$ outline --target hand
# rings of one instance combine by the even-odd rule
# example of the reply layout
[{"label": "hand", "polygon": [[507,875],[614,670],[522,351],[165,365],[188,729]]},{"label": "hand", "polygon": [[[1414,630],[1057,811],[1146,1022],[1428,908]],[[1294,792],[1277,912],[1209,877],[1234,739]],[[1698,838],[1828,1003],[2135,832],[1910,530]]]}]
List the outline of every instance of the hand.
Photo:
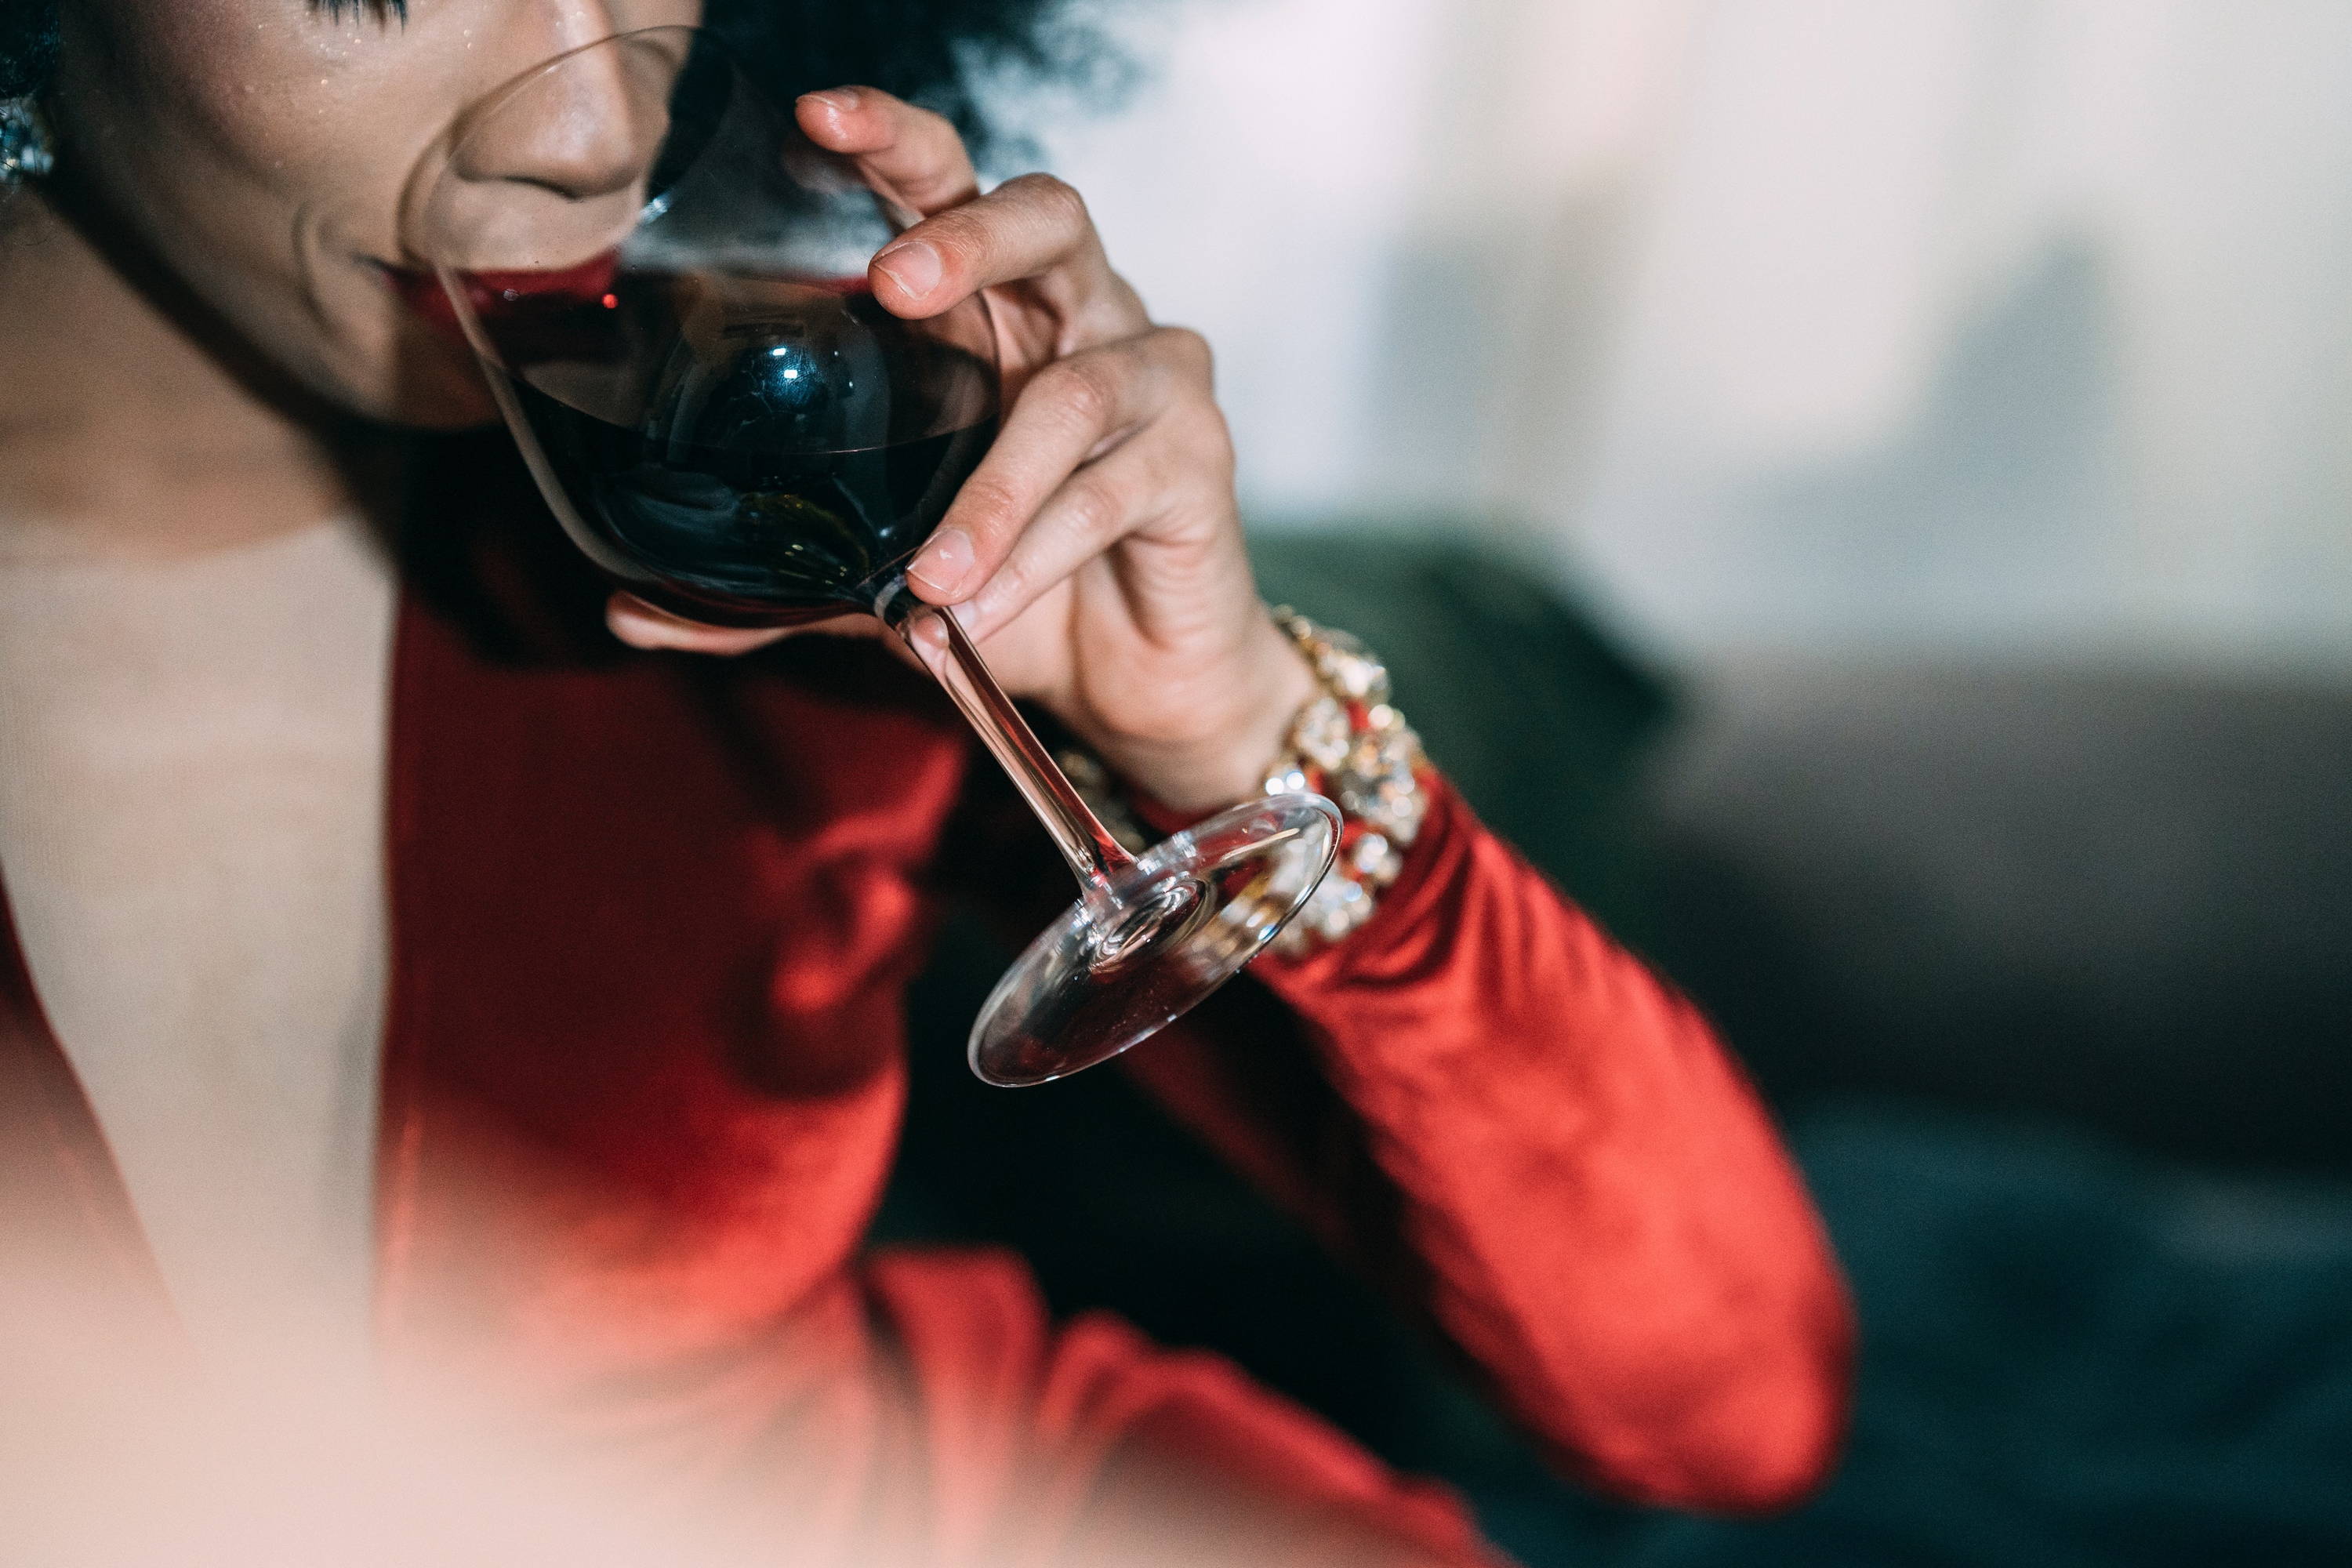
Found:
[{"label": "hand", "polygon": [[[799,100],[799,124],[814,142],[851,156],[926,217],[875,258],[869,277],[880,302],[904,319],[927,319],[984,289],[999,329],[1007,412],[1000,435],[908,571],[915,593],[958,614],[1009,692],[1041,701],[1132,783],[1179,810],[1206,810],[1255,795],[1295,712],[1315,693],[1313,674],[1261,608],[1241,538],[1228,432],[1213,398],[1210,352],[1196,333],[1154,325],[1133,289],[1111,269],[1081,198],[1051,176],[1024,175],[982,195],[961,140],[945,120],[868,88],[814,93]],[[888,636],[864,616],[781,632],[703,627],[619,594],[607,610],[613,631],[634,646],[734,654],[809,629]]]}]

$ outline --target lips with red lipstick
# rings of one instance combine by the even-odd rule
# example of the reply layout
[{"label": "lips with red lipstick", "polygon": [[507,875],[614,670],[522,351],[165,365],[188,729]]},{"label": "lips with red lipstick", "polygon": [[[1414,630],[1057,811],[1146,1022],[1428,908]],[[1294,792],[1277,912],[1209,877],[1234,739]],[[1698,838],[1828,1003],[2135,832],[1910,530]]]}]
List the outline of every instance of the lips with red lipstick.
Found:
[{"label": "lips with red lipstick", "polygon": [[[463,289],[469,310],[510,365],[573,355],[610,333],[609,319],[621,304],[614,289],[619,253],[607,252],[571,268],[554,270],[488,270],[449,274]],[[384,265],[380,268],[395,295],[427,325],[458,344],[466,342],[455,305],[439,275],[432,271]]]},{"label": "lips with red lipstick", "polygon": [[[625,321],[633,315],[643,321],[643,310],[631,310],[631,300],[645,304],[646,286],[664,287],[669,280],[660,274],[633,271],[624,275],[616,250],[567,268],[542,270],[512,269],[452,273],[471,315],[500,363],[511,371],[552,362],[605,363],[628,351]],[[454,343],[467,342],[450,292],[436,272],[387,266],[381,268],[394,292],[427,325]],[[866,275],[792,277],[790,287],[842,296],[870,295],[872,286]]]}]

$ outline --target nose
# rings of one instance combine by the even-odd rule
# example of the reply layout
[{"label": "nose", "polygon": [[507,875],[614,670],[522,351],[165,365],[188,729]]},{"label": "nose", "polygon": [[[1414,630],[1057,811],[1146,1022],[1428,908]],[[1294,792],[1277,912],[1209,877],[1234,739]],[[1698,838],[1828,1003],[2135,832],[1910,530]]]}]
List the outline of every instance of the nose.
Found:
[{"label": "nose", "polygon": [[526,185],[575,202],[624,195],[643,185],[667,124],[669,74],[652,47],[620,40],[578,47],[530,73],[481,107],[453,151],[451,172],[470,184]]}]

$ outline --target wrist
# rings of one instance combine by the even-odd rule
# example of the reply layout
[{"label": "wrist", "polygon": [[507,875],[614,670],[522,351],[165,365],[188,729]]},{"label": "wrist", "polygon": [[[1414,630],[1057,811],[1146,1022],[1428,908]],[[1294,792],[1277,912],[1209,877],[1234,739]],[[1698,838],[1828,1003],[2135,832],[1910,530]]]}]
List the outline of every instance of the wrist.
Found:
[{"label": "wrist", "polygon": [[[1319,795],[1339,813],[1336,858],[1273,941],[1273,950],[1297,957],[1340,940],[1372,918],[1384,894],[1404,871],[1405,853],[1419,838],[1429,804],[1427,761],[1417,735],[1391,701],[1391,682],[1384,664],[1357,639],[1283,607],[1271,612],[1269,620],[1311,677],[1307,700],[1294,706],[1278,663],[1265,667],[1276,681],[1257,689],[1282,694],[1275,712],[1290,714],[1271,761],[1248,769],[1249,784],[1238,796],[1209,769],[1211,752],[1195,746],[1186,772],[1156,775],[1167,795],[1152,799],[1153,772],[1114,762],[1129,790],[1117,789],[1099,757],[1081,751],[1066,754],[1065,768],[1108,829],[1138,852],[1147,840],[1192,825],[1222,805],[1263,795]],[[1304,884],[1278,869],[1263,868],[1223,917],[1277,925]],[[1194,795],[1163,782],[1171,776],[1207,789]],[[1240,744],[1256,745],[1256,740],[1239,741],[1254,726],[1244,723],[1233,731]],[[1222,761],[1254,753],[1235,746],[1225,747]]]},{"label": "wrist", "polygon": [[1268,764],[1282,752],[1296,716],[1320,690],[1314,670],[1297,647],[1263,614],[1252,616],[1248,646],[1236,664],[1240,676],[1223,686],[1235,699],[1196,740],[1186,743],[1104,748],[1106,759],[1129,784],[1174,814],[1193,818],[1263,795]]}]

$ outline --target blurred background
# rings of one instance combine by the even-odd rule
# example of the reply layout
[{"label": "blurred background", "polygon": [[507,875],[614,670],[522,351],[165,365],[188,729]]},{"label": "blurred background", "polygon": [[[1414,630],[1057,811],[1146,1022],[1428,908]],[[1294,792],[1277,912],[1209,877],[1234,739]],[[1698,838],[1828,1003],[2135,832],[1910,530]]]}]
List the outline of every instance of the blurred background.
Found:
[{"label": "blurred background", "polygon": [[2352,655],[2352,9],[2316,0],[1160,0],[1107,12],[1142,77],[1117,115],[1034,114],[1047,163],[1087,190],[1117,257],[1164,317],[1201,327],[1217,345],[1249,498],[1269,521],[1369,511],[1454,515],[1544,562],[1586,573],[1646,636],[1678,655],[1775,647],[2295,668],[2340,674]]},{"label": "blurred background", "polygon": [[1108,0],[1083,11],[1129,64],[1120,92],[1006,90],[998,119],[1088,195],[1116,258],[1163,319],[1200,327],[1215,344],[1265,588],[1388,654],[1403,708],[1487,820],[1711,1011],[1790,1129],[1853,1280],[1866,1335],[1854,1436],[1839,1479],[1808,1509],[1762,1524],[1673,1519],[1605,1506],[1546,1476],[1420,1337],[1106,1073],[1034,1097],[991,1096],[961,1076],[954,1039],[1001,956],[953,941],[927,985],[939,1038],[917,1043],[914,1119],[887,1221],[901,1235],[1012,1240],[1031,1253],[1057,1307],[1116,1306],[1167,1339],[1215,1345],[1405,1463],[1463,1486],[1499,1540],[1529,1563],[2352,1563],[2352,7],[2332,0]]}]

